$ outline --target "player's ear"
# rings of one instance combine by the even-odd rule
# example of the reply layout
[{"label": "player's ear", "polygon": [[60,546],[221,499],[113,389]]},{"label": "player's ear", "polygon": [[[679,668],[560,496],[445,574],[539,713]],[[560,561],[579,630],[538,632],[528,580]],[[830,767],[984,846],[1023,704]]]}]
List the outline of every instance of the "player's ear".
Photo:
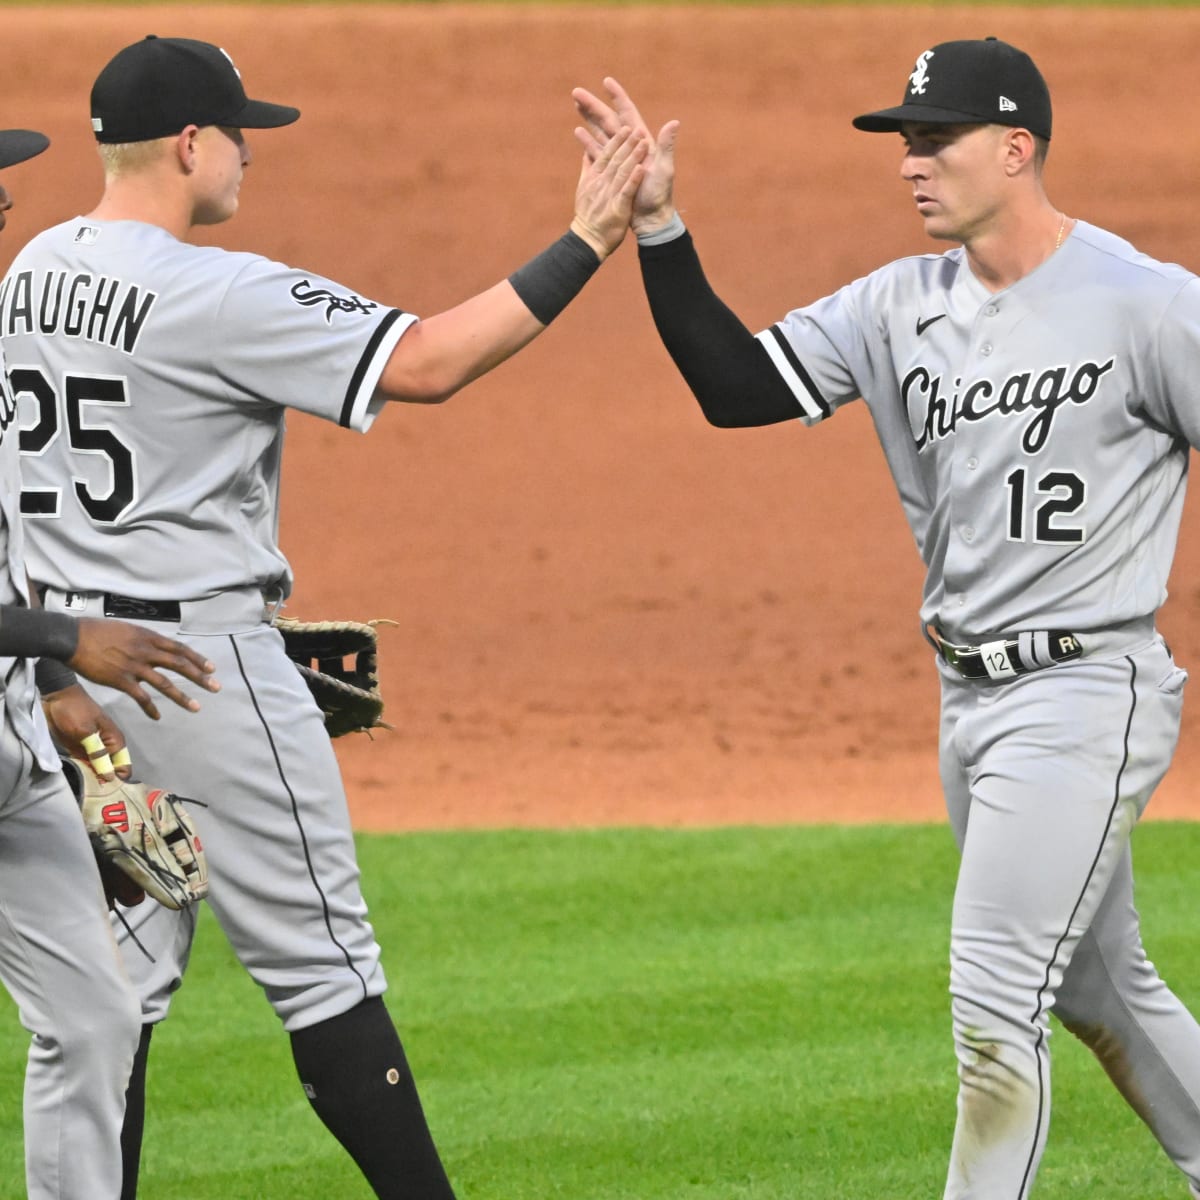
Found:
[{"label": "player's ear", "polygon": [[1036,155],[1036,140],[1030,131],[1017,127],[1005,129],[1004,136],[1004,163],[1006,171],[1010,176],[1020,173],[1034,163]]},{"label": "player's ear", "polygon": [[196,142],[201,128],[193,124],[185,127],[174,139],[174,151],[185,172],[189,174],[195,170],[196,164]]}]

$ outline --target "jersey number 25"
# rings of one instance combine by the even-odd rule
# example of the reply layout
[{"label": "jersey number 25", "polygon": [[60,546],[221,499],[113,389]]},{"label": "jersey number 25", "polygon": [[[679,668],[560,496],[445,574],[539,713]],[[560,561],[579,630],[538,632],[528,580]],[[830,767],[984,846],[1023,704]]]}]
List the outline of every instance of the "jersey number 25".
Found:
[{"label": "jersey number 25", "polygon": [[[73,489],[81,506],[94,521],[107,524],[115,522],[135,499],[137,482],[133,454],[109,425],[84,423],[85,404],[129,406],[124,377],[96,377],[64,374],[61,409],[56,389],[39,367],[13,367],[8,376],[17,403],[24,394],[36,403],[37,421],[21,428],[18,445],[23,454],[40,458],[65,429],[70,452],[104,458],[112,485],[105,494],[93,493],[84,479],[73,478]],[[56,517],[60,515],[61,487],[30,488],[21,491],[21,514],[30,517]]]}]

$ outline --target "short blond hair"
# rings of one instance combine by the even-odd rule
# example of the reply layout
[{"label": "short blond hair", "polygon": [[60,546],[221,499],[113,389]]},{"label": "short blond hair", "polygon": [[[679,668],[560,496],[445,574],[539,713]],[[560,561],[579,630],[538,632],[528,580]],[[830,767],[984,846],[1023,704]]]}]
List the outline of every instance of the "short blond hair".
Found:
[{"label": "short blond hair", "polygon": [[100,143],[97,148],[107,177],[115,178],[137,172],[154,162],[162,153],[164,142],[173,141],[173,137],[125,143]]}]

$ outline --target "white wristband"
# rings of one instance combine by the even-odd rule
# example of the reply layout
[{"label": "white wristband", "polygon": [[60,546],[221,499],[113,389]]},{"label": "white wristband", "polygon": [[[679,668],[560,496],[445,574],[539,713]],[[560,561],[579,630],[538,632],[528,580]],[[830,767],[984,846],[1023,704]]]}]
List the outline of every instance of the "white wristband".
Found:
[{"label": "white wristband", "polygon": [[667,224],[657,229],[647,233],[637,233],[636,238],[639,245],[653,245],[665,243],[677,239],[686,231],[686,227],[677,211]]}]

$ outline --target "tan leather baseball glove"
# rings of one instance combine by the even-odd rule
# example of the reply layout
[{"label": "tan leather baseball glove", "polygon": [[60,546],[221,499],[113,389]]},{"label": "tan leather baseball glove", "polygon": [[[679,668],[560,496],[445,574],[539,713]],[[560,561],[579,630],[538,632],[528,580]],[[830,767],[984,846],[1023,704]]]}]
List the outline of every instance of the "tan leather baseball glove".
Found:
[{"label": "tan leather baseball glove", "polygon": [[75,794],[99,866],[110,908],[116,901],[128,907],[141,902],[147,894],[169,909],[180,910],[208,895],[208,867],[203,847],[181,797],[163,789],[152,789],[137,781],[116,779],[109,781],[99,778],[87,762],[64,757],[63,770]]}]

